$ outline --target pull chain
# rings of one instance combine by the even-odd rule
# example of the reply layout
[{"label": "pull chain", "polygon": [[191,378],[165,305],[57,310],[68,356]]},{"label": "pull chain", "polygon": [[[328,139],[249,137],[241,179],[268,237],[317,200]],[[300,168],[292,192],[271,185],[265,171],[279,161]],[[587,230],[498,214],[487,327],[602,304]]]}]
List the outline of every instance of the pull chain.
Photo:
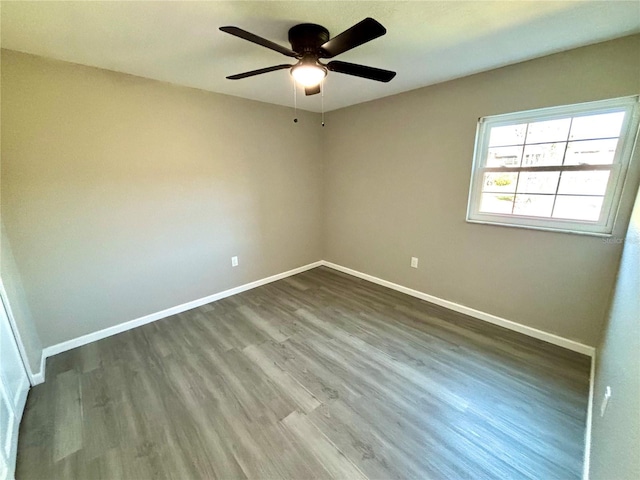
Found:
[{"label": "pull chain", "polygon": [[292,81],[293,86],[294,100],[294,123],[296,123],[298,122],[297,113],[297,92],[295,80]]},{"label": "pull chain", "polygon": [[321,105],[322,117],[321,124],[323,128],[325,126],[324,115],[324,80],[320,82],[321,98]]}]

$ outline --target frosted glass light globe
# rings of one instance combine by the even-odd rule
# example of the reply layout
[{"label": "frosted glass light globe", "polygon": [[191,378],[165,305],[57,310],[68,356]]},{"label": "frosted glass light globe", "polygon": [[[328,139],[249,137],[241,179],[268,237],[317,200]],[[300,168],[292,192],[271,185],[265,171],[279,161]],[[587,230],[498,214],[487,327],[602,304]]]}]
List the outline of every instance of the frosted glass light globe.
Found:
[{"label": "frosted glass light globe", "polygon": [[299,65],[291,69],[291,74],[294,78],[296,82],[305,87],[312,87],[318,85],[323,80],[326,75],[326,70],[318,66],[310,65]]}]

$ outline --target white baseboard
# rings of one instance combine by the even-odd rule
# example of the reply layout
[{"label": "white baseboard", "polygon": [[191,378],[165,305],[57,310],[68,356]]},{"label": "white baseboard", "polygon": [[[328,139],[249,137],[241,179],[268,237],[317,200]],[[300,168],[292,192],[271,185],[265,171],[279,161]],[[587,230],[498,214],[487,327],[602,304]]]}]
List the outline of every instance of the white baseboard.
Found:
[{"label": "white baseboard", "polygon": [[44,382],[46,358],[126,331],[198,307],[245,291],[318,267],[322,265],[322,260],[271,276],[198,299],[113,326],[44,348],[41,363],[41,370],[37,375],[38,384]]},{"label": "white baseboard", "polygon": [[487,313],[412,289],[345,267],[326,261],[322,260],[230,289],[157,312],[48,347],[43,350],[40,372],[32,375],[36,385],[45,381],[45,373],[46,359],[52,356],[161,319],[264,285],[320,266],[325,266],[415,297],[502,327],[593,357],[595,353],[595,348],[590,346],[530,327]]},{"label": "white baseboard", "polygon": [[444,299],[406,287],[339,265],[326,261],[321,261],[322,265],[386,287],[441,306],[460,313],[509,329],[552,344],[560,346],[579,353],[593,357],[595,353],[595,348],[566,338],[515,322]]},{"label": "white baseboard", "polygon": [[34,386],[45,382],[45,372],[47,355],[46,357],[43,349],[40,361],[40,368],[39,372],[32,374],[32,385]]},{"label": "white baseboard", "polygon": [[582,480],[589,480],[590,470],[591,437],[592,433],[593,411],[594,406],[595,380],[596,360],[596,356],[595,352],[591,359],[590,384],[588,406],[586,423],[585,434],[585,445],[583,467]]}]

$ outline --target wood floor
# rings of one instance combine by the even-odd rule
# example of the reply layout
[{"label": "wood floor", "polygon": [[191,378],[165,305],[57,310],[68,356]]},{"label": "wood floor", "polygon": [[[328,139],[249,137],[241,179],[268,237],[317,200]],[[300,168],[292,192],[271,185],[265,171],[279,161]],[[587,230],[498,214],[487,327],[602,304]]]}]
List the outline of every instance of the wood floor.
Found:
[{"label": "wood floor", "polygon": [[590,363],[586,357],[468,317],[379,286],[321,267],[50,358],[46,383],[31,389],[20,433],[16,479],[201,479],[305,479],[320,478],[359,479],[580,479]]}]

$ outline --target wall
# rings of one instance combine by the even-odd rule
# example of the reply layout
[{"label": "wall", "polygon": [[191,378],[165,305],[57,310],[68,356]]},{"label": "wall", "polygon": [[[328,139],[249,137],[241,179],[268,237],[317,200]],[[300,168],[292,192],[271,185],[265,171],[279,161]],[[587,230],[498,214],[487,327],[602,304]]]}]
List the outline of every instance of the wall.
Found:
[{"label": "wall", "polygon": [[[107,71],[44,59],[6,50],[2,54],[2,216],[40,337],[45,347],[321,259],[321,196],[320,131],[317,114],[299,113],[300,123],[294,124],[291,109],[171,85]],[[240,266],[231,268],[230,256],[239,255]]]},{"label": "wall", "polygon": [[[482,116],[636,94],[640,93],[640,36],[634,36],[590,46],[459,79],[329,113],[327,117],[324,163],[324,209],[325,259],[368,274],[595,347],[606,310],[621,251],[621,244],[604,242],[603,238],[465,223],[465,219],[477,119]],[[627,186],[614,235],[623,235],[638,181],[637,168]],[[409,268],[410,256],[420,257],[420,269]]]},{"label": "wall", "polygon": [[[638,412],[638,401],[640,397],[640,195],[638,195],[626,238],[611,307],[603,332],[603,338],[598,349],[594,390],[594,411],[592,425],[591,465],[590,480],[611,479],[623,480],[640,478],[640,416]],[[612,395],[604,417],[600,417],[600,406],[607,386],[611,387]]]}]

